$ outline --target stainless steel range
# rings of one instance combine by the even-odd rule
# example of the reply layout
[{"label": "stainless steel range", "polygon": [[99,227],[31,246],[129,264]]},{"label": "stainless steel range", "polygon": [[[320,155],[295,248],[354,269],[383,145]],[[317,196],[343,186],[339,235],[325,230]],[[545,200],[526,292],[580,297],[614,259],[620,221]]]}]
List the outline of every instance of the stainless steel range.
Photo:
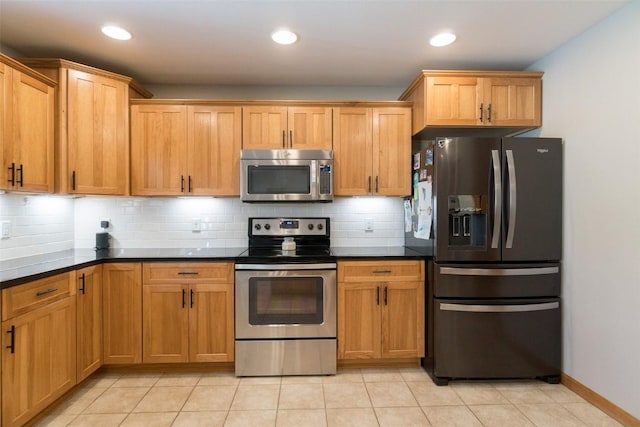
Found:
[{"label": "stainless steel range", "polygon": [[336,262],[330,251],[330,218],[249,218],[249,248],[235,264],[235,372],[237,376],[303,375],[336,374]]}]

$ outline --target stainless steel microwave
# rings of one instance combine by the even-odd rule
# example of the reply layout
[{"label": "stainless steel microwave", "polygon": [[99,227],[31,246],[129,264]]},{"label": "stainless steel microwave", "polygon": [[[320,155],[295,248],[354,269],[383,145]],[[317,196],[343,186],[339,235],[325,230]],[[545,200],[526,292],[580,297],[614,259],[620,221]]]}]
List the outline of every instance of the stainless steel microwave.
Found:
[{"label": "stainless steel microwave", "polygon": [[241,200],[245,202],[329,202],[333,200],[333,150],[300,150],[291,149],[287,150],[241,150]]}]

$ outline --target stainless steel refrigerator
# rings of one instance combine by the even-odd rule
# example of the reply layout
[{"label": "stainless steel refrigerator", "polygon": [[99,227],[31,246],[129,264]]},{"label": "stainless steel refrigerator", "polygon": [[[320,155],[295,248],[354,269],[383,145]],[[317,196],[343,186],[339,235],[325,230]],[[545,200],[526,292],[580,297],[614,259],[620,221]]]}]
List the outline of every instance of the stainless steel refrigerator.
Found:
[{"label": "stainless steel refrigerator", "polygon": [[559,382],[561,355],[560,275],[562,247],[562,141],[556,138],[436,138],[433,145],[434,165],[433,187],[434,269],[433,298],[434,347],[433,379],[437,384],[446,384],[452,379],[475,378],[540,378],[550,382]]}]

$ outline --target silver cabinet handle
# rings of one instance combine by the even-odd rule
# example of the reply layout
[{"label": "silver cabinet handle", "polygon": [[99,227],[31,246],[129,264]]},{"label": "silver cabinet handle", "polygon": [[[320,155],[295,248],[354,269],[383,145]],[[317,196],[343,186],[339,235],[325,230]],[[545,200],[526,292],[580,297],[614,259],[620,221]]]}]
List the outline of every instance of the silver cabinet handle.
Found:
[{"label": "silver cabinet handle", "polygon": [[373,270],[372,273],[375,274],[388,274],[392,273],[392,271],[387,269],[385,270]]},{"label": "silver cabinet handle", "polygon": [[440,303],[440,310],[446,311],[467,312],[490,313],[520,312],[543,311],[557,309],[559,308],[559,302],[554,302],[552,303],[526,304],[506,305],[473,305],[444,303]]},{"label": "silver cabinet handle", "polygon": [[512,150],[506,150],[507,165],[509,177],[509,221],[506,242],[506,248],[512,248],[514,239],[516,219],[516,173],[513,152]]},{"label": "silver cabinet handle", "polygon": [[498,150],[492,150],[492,159],[494,174],[494,219],[491,248],[498,248],[501,222],[502,200],[501,164]]},{"label": "silver cabinet handle", "polygon": [[183,273],[182,271],[177,273],[179,275],[197,275],[200,273],[196,272],[184,271]]},{"label": "silver cabinet handle", "polygon": [[559,267],[544,267],[503,269],[497,268],[493,269],[477,268],[440,267],[439,272],[443,275],[477,276],[528,276],[535,275],[556,274],[560,272]]}]

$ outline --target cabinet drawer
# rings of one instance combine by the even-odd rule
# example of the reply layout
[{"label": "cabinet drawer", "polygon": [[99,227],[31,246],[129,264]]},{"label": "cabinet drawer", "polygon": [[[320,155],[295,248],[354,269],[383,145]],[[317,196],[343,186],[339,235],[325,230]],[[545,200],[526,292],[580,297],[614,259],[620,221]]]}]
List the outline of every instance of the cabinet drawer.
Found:
[{"label": "cabinet drawer", "polygon": [[388,261],[373,260],[369,261],[350,261],[338,262],[338,282],[373,282],[382,281],[386,282],[395,281],[422,281],[424,277],[424,262],[420,260],[394,261]]},{"label": "cabinet drawer", "polygon": [[61,299],[70,295],[75,295],[75,288],[73,285],[74,272],[68,272],[9,288],[2,291],[2,320],[6,320],[21,314],[25,313],[54,301]]},{"label": "cabinet drawer", "polygon": [[207,283],[233,283],[233,278],[234,268],[233,263],[227,262],[201,262],[179,263],[143,263],[143,284],[147,284],[190,283],[206,282]]}]

